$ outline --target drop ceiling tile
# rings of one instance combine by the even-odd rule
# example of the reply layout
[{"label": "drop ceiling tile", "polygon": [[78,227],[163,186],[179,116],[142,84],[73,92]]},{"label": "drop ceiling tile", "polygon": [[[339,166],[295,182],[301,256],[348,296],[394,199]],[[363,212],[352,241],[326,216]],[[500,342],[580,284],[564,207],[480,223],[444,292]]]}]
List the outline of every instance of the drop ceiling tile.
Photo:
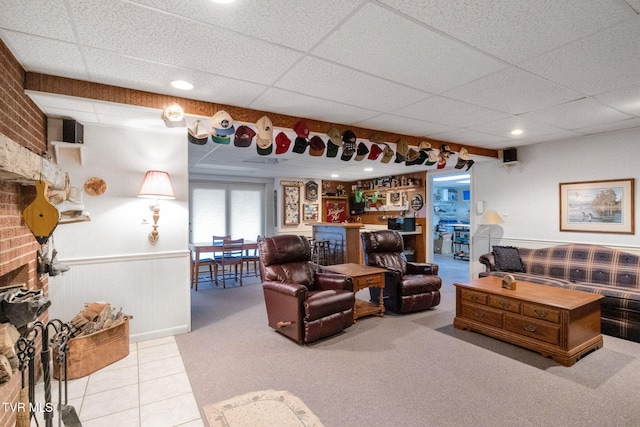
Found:
[{"label": "drop ceiling tile", "polygon": [[579,100],[558,105],[541,110],[522,115],[521,117],[525,119],[530,119],[539,122],[547,123],[558,128],[574,130],[578,129],[627,119],[631,117],[614,109],[599,103],[590,98],[584,98]]},{"label": "drop ceiling tile", "polygon": [[598,125],[585,127],[579,129],[576,131],[586,134],[593,134],[613,132],[621,130],[632,129],[630,128],[640,127],[640,118],[636,117],[629,119],[618,121],[611,123],[606,123]]},{"label": "drop ceiling tile", "polygon": [[297,0],[294,7],[290,0],[245,0],[230,4],[217,4],[211,1],[185,0],[171,2],[164,0],[136,0],[136,2],[161,9],[196,20],[303,51],[307,51],[336,26],[360,4],[361,0],[324,0],[320,2],[313,0]]},{"label": "drop ceiling tile", "polygon": [[640,0],[625,0],[625,2],[629,4],[635,11],[636,13],[640,14]]},{"label": "drop ceiling tile", "polygon": [[2,40],[7,44],[9,48],[25,70],[48,74],[58,75],[62,75],[73,78],[87,80],[89,75],[86,72],[80,51],[74,44],[16,32],[8,31],[2,31]]},{"label": "drop ceiling tile", "polygon": [[[306,95],[294,94],[288,91],[276,88],[270,88],[249,105],[250,108],[265,111],[331,122],[345,124],[351,124],[380,114],[373,111],[339,103],[328,100]],[[322,111],[322,117],[317,113]]]},{"label": "drop ceiling tile", "polygon": [[629,87],[605,93],[595,96],[596,99],[606,105],[631,115],[640,116],[640,85]]},{"label": "drop ceiling tile", "polygon": [[565,130],[561,131],[542,135],[529,135],[525,137],[522,141],[529,145],[532,144],[557,141],[567,139],[574,138],[584,135],[577,131]]},{"label": "drop ceiling tile", "polygon": [[77,26],[81,43],[94,48],[118,53],[159,63],[197,70],[254,82],[268,84],[275,80],[299,58],[300,54],[295,51],[227,30],[128,3],[81,2],[74,0],[74,14],[78,15]]},{"label": "drop ceiling tile", "polygon": [[75,41],[72,24],[67,13],[64,0],[48,0],[44,6],[41,1],[9,0],[3,0],[0,3],[0,28],[11,30],[24,33],[29,33],[51,39],[71,42]]},{"label": "drop ceiling tile", "polygon": [[548,79],[586,94],[594,95],[623,88],[628,86],[640,84],[640,42],[640,14],[633,19],[629,19],[619,24],[521,64],[521,67]]},{"label": "drop ceiling tile", "polygon": [[373,129],[406,135],[421,136],[450,130],[452,127],[450,126],[409,118],[388,114],[381,115],[355,124],[360,127]]},{"label": "drop ceiling tile", "polygon": [[580,98],[580,94],[548,81],[523,70],[514,67],[500,71],[444,93],[445,96],[471,104],[479,105],[496,111],[500,111],[511,114],[520,114]]},{"label": "drop ceiling tile", "polygon": [[428,96],[426,93],[397,84],[348,68],[344,67],[316,58],[306,57],[296,65],[274,85],[283,89],[337,102],[381,112],[392,110],[414,103]]},{"label": "drop ceiling tile", "polygon": [[426,0],[418,2],[411,0],[380,0],[385,4],[479,49],[511,63],[518,63],[579,39],[631,16],[633,12],[619,0],[566,0],[550,2],[546,1],[516,0],[464,0],[452,1]]},{"label": "drop ceiling tile", "polygon": [[359,10],[317,47],[313,50],[313,54],[363,71],[433,93],[440,93],[451,88],[489,74],[506,67],[506,65],[463,44],[458,43],[411,20],[387,9],[373,4],[368,4]]},{"label": "drop ceiling tile", "polygon": [[508,117],[507,113],[498,112],[493,110],[452,99],[438,96],[435,96],[414,104],[397,110],[393,112],[395,114],[446,125],[457,127],[464,127],[476,124]]},{"label": "drop ceiling tile", "polygon": [[[84,48],[87,66],[91,73],[93,81],[124,87],[134,87],[142,90],[207,101],[246,107],[259,94],[265,90],[267,86],[225,77],[205,72],[160,64],[146,60],[124,56],[91,48]],[[173,88],[169,83],[174,80],[187,80],[195,86],[191,91],[185,91]],[[152,74],[154,79],[148,79]]]},{"label": "drop ceiling tile", "polygon": [[[525,139],[560,132],[565,128],[556,127],[541,121],[524,116],[511,117],[468,127],[468,129],[512,139]],[[510,132],[515,129],[521,129],[525,132],[519,137],[514,137]]]},{"label": "drop ceiling tile", "polygon": [[510,141],[510,139],[468,129],[454,129],[454,130],[426,135],[425,136],[439,140],[479,146],[483,146],[493,144]]}]

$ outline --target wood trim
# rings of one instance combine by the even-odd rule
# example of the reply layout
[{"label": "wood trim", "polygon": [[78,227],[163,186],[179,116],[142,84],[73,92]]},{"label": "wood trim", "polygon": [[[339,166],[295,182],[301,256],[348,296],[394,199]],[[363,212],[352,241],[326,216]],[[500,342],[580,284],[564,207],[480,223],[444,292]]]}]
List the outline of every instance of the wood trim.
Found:
[{"label": "wood trim", "polygon": [[[158,109],[162,109],[171,102],[178,102],[187,114],[202,116],[211,116],[220,110],[226,110],[237,122],[256,123],[261,116],[268,115],[275,127],[291,129],[302,118],[269,112],[172,96],[73,79],[31,72],[27,72],[25,78],[25,90],[63,95]],[[360,139],[368,139],[375,133],[379,133],[386,142],[397,142],[401,137],[406,139],[410,145],[418,146],[421,141],[427,141],[435,148],[446,143],[452,151],[457,151],[464,146],[469,153],[489,157],[498,158],[498,150],[490,149],[420,137],[390,133],[341,124],[337,124],[304,118],[311,132],[320,133],[325,133],[334,125],[341,133],[350,128]]]}]

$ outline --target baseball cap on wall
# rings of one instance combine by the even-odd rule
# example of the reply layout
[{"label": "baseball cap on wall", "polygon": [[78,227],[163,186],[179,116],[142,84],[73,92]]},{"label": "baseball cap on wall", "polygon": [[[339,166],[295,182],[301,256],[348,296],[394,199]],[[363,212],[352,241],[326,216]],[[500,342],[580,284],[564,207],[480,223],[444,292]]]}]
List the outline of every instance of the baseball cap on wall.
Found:
[{"label": "baseball cap on wall", "polygon": [[360,142],[357,146],[356,156],[355,159],[356,161],[360,161],[364,159],[365,157],[369,152],[369,150],[367,146],[362,142]]},{"label": "baseball cap on wall", "polygon": [[263,116],[256,122],[257,136],[256,140],[257,144],[261,145],[265,147],[273,142],[273,125],[271,121],[267,116]]},{"label": "baseball cap on wall", "polygon": [[215,129],[211,129],[211,137],[213,142],[226,145],[231,143],[230,142],[231,140],[230,135],[225,136],[221,135],[218,135],[215,131]]},{"label": "baseball cap on wall", "polygon": [[368,158],[370,160],[377,160],[379,156],[379,155],[383,153],[383,149],[381,147],[378,143],[375,143],[371,146],[370,151]]},{"label": "baseball cap on wall", "polygon": [[295,153],[301,154],[305,152],[308,145],[309,144],[307,140],[303,137],[299,136],[295,138],[294,146],[292,151]]},{"label": "baseball cap on wall", "polygon": [[251,145],[252,140],[256,134],[254,130],[247,126],[242,125],[237,128],[235,134],[234,145],[238,147],[247,147]]},{"label": "baseball cap on wall", "polygon": [[291,144],[291,141],[287,135],[283,132],[279,132],[275,139],[276,145],[276,154],[282,154],[286,153],[289,149]]},{"label": "baseball cap on wall", "polygon": [[381,160],[381,163],[389,163],[393,157],[394,153],[390,146],[385,143],[385,147],[383,150],[383,156]]},{"label": "baseball cap on wall", "polygon": [[172,102],[164,108],[161,116],[166,126],[170,128],[179,127],[186,127],[186,121],[184,115],[184,111],[180,105],[174,102]]},{"label": "baseball cap on wall", "polygon": [[309,137],[309,129],[306,123],[302,120],[300,120],[294,125],[293,129],[297,135],[297,136],[301,138],[305,138],[305,139]]},{"label": "baseball cap on wall", "polygon": [[272,153],[273,149],[273,143],[272,139],[256,139],[256,145],[257,153],[260,155],[268,155]]},{"label": "baseball cap on wall", "polygon": [[339,131],[336,127],[332,127],[327,133],[327,136],[329,136],[330,140],[334,145],[338,147],[342,146],[342,140],[341,135]]},{"label": "baseball cap on wall", "polygon": [[322,156],[324,153],[325,148],[325,144],[324,142],[319,136],[315,135],[310,139],[309,144],[309,154],[312,156]]},{"label": "baseball cap on wall", "polygon": [[234,123],[229,113],[224,110],[220,110],[213,115],[211,119],[211,125],[212,129],[215,129],[215,133],[220,136],[225,136],[233,134],[235,132]]},{"label": "baseball cap on wall", "polygon": [[187,134],[189,142],[198,145],[203,145],[207,143],[209,135],[207,128],[201,120],[197,119],[188,127],[188,132]]}]

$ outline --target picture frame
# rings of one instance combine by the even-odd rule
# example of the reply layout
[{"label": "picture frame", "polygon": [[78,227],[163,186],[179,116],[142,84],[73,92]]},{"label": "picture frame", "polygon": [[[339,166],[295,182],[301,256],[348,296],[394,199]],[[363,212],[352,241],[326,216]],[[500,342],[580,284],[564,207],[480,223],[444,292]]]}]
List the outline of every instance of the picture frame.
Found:
[{"label": "picture frame", "polygon": [[344,200],[326,200],[325,203],[325,207],[324,214],[327,222],[336,223],[341,223],[345,221],[347,217],[347,202]]},{"label": "picture frame", "polygon": [[284,212],[283,223],[285,226],[296,225],[300,224],[300,186],[287,186],[283,186],[284,192],[283,190]]},{"label": "picture frame", "polygon": [[319,217],[319,205],[317,204],[304,204],[303,207],[303,217],[304,221],[318,221]]},{"label": "picture frame", "polygon": [[559,219],[560,231],[575,232],[629,234],[635,234],[635,204],[634,195],[635,179],[631,178],[620,179],[559,183]]},{"label": "picture frame", "polygon": [[318,198],[318,184],[314,181],[308,181],[305,185],[305,196],[307,200],[312,201],[316,201]]}]

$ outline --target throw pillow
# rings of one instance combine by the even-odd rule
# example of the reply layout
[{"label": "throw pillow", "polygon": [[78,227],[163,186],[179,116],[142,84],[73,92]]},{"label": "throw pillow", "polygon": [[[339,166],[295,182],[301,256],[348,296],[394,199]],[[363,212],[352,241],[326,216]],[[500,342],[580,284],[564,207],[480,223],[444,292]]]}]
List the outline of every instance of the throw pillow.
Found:
[{"label": "throw pillow", "polygon": [[520,257],[517,247],[507,246],[493,246],[493,252],[497,271],[512,272],[525,272],[525,268]]}]

